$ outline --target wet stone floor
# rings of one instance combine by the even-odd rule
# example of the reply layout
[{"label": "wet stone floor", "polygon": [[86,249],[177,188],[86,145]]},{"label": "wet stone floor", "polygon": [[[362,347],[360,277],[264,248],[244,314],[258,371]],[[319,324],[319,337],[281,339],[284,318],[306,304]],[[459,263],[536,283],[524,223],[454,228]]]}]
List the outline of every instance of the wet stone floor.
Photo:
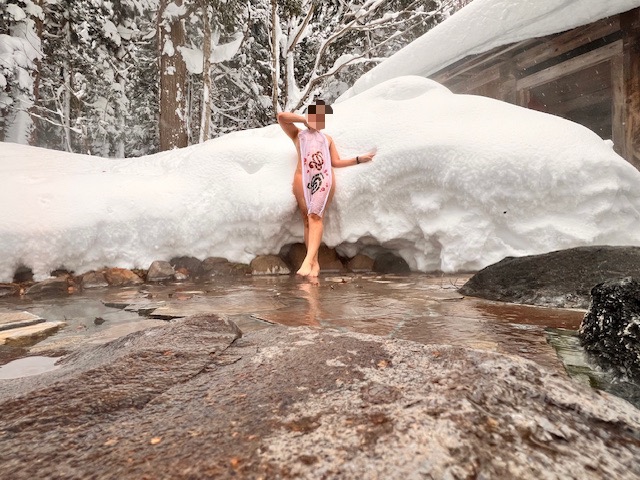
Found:
[{"label": "wet stone floor", "polygon": [[[221,278],[209,283],[185,283],[91,290],[63,298],[35,300],[23,297],[0,298],[0,311],[26,311],[50,321],[63,321],[67,324],[54,334],[32,345],[0,347],[0,379],[38,373],[38,361],[34,358],[30,364],[13,360],[28,356],[48,357],[62,355],[87,344],[103,343],[138,330],[162,324],[167,320],[199,313],[214,313],[226,315],[246,333],[274,325],[307,326],[365,333],[429,344],[450,344],[522,356],[557,371],[564,371],[564,366],[548,339],[547,331],[576,331],[584,314],[583,311],[544,308],[495,302],[462,296],[457,291],[471,275],[435,275],[413,274],[408,276],[351,275],[343,276],[323,275],[314,283],[291,276],[252,276],[241,278]],[[43,358],[40,367],[43,371],[54,367],[50,359]]]}]

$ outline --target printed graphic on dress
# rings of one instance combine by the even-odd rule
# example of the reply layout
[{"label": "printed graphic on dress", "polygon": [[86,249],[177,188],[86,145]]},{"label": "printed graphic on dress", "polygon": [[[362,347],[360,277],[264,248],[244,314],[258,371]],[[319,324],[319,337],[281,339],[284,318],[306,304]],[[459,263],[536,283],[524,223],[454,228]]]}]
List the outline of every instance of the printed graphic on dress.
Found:
[{"label": "printed graphic on dress", "polygon": [[324,159],[322,153],[319,151],[313,154],[312,155],[312,159],[310,163],[309,162],[309,167],[314,169],[321,170],[324,164]]},{"label": "printed graphic on dress", "polygon": [[312,177],[310,182],[308,183],[307,188],[311,191],[311,195],[315,193],[319,190],[322,185],[323,180],[324,178],[322,174],[323,173],[317,173]]}]

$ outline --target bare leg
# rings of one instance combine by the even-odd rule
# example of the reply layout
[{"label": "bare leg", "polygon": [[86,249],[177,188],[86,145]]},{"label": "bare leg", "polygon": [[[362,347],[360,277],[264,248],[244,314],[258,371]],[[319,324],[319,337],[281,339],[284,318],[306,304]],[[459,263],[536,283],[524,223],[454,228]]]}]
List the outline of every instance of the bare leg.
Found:
[{"label": "bare leg", "polygon": [[309,231],[307,249],[307,254],[297,274],[304,276],[318,276],[319,272],[319,264],[317,258],[319,248],[321,243],[323,231],[323,223],[322,218],[314,214],[308,216]]},{"label": "bare leg", "polygon": [[309,229],[309,225],[308,214],[302,186],[302,177],[301,173],[295,173],[294,180],[292,186],[292,190],[297,201],[298,207],[303,219],[304,233],[304,239],[305,247],[309,248],[308,247]]},{"label": "bare leg", "polygon": [[309,233],[309,221],[308,216],[305,212],[301,212],[303,217],[304,233],[304,243],[306,248],[308,249]]}]

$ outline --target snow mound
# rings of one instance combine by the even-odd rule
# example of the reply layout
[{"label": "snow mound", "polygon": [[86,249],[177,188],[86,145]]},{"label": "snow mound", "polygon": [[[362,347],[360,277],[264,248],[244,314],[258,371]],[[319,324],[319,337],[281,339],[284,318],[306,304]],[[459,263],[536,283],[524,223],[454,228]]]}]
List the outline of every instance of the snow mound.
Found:
[{"label": "snow mound", "polygon": [[[640,173],[612,150],[611,145],[586,128],[560,118],[483,97],[456,94],[423,77],[399,77],[334,106],[334,115],[329,117],[327,133],[333,136],[343,158],[378,150],[374,162],[335,170],[336,194],[326,216],[324,241],[349,256],[361,251],[374,255],[382,246],[400,252],[414,270],[477,270],[506,256],[527,255],[582,245],[605,244],[615,245],[640,244]],[[8,281],[19,264],[29,265],[40,279],[60,266],[80,272],[104,266],[147,268],[153,260],[186,254],[199,257],[222,256],[234,261],[249,262],[256,254],[277,253],[283,245],[302,240],[302,227],[290,186],[297,159],[294,146],[277,125],[238,132],[196,146],[133,159],[106,159],[4,143],[0,149],[0,174],[3,181],[0,204],[0,281]]]}]

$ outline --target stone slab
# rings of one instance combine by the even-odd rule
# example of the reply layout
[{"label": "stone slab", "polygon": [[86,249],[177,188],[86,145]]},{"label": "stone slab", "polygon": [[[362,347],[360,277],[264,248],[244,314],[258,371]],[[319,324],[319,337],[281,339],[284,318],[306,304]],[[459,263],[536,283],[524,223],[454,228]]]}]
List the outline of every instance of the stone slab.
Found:
[{"label": "stone slab", "polygon": [[36,315],[22,311],[0,311],[0,332],[2,331],[9,330],[32,325],[45,322],[46,320]]},{"label": "stone slab", "polygon": [[28,326],[0,332],[0,345],[5,344],[15,346],[21,346],[45,337],[53,333],[66,324],[65,322],[57,321],[53,322],[44,322]]},{"label": "stone slab", "polygon": [[252,304],[233,301],[223,298],[217,298],[209,298],[205,301],[193,301],[171,302],[154,310],[147,315],[153,318],[167,319],[178,318],[182,318],[194,315],[207,314],[222,314],[226,315],[249,314],[256,312],[277,310],[284,307],[284,303],[266,298],[261,299],[259,303]]},{"label": "stone slab", "polygon": [[208,479],[245,478],[348,479],[469,478],[538,480],[542,478],[640,479],[640,412],[623,400],[589,389],[519,357],[443,345],[425,345],[367,335],[306,328],[269,327],[242,337],[232,324],[210,315],[175,321],[60,359],[60,369],[35,377],[5,381],[0,389],[0,410],[5,421],[0,436],[0,472],[13,480],[40,478],[147,478]]}]

